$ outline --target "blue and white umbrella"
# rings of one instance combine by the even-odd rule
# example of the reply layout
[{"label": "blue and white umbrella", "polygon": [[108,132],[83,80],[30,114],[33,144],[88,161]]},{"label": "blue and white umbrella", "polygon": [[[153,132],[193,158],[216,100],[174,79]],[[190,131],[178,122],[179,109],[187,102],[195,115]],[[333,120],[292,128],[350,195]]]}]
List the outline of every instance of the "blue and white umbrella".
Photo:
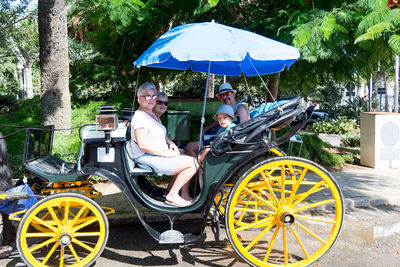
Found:
[{"label": "blue and white umbrella", "polygon": [[[257,76],[280,72],[286,67],[290,67],[300,56],[299,49],[251,32],[235,28],[212,22],[205,22],[203,23],[197,23],[187,24],[175,27],[164,34],[151,45],[133,64],[138,68],[144,66],[151,67],[182,70],[192,69],[194,71],[208,73],[207,77],[204,98],[200,131],[202,137],[207,93],[209,77],[209,73],[222,75],[237,76],[243,73],[247,76]],[[200,137],[199,152],[202,145]]]},{"label": "blue and white umbrella", "polygon": [[247,76],[255,76],[280,72],[285,68],[293,64],[300,56],[299,49],[251,32],[235,28],[212,22],[205,22],[203,23],[195,23],[178,26],[165,33],[150,46],[133,64],[138,68],[144,66],[162,68],[183,70],[192,69],[193,71],[233,76],[237,76],[243,73]]}]

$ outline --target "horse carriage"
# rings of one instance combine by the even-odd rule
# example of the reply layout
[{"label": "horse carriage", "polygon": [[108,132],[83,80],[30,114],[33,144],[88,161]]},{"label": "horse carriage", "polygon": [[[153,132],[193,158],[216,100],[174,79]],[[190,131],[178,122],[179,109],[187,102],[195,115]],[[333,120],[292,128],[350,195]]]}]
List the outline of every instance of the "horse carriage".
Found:
[{"label": "horse carriage", "polygon": [[[30,183],[39,201],[27,210],[10,215],[11,219],[19,220],[17,246],[21,258],[30,266],[90,266],[99,256],[106,245],[109,232],[106,215],[114,212],[113,208],[101,207],[91,199],[99,194],[87,180],[92,175],[105,178],[118,187],[130,203],[139,220],[150,236],[161,244],[187,244],[202,241],[208,218],[219,229],[219,220],[223,218],[228,238],[234,250],[244,261],[254,266],[305,266],[316,262],[332,247],[341,230],[344,213],[343,199],[339,187],[330,173],[316,163],[299,157],[287,156],[279,147],[305,125],[313,111],[300,97],[294,97],[255,117],[234,127],[215,138],[202,164],[193,187],[194,202],[189,206],[177,207],[166,204],[163,197],[164,189],[152,183],[150,177],[157,175],[151,168],[140,168],[132,156],[130,134],[125,122],[118,121],[118,116],[112,106],[102,106],[96,118],[96,124],[86,125],[80,129],[81,144],[77,164],[64,162],[51,154],[53,131],[52,127],[27,129],[23,162],[24,170],[32,176]],[[140,211],[141,206],[168,217],[169,223],[167,230],[159,231],[146,222]],[[185,218],[185,214],[192,214],[188,230],[182,231],[175,222]],[[289,130],[278,138],[274,133],[289,126]],[[0,199],[27,197],[2,194]]]}]

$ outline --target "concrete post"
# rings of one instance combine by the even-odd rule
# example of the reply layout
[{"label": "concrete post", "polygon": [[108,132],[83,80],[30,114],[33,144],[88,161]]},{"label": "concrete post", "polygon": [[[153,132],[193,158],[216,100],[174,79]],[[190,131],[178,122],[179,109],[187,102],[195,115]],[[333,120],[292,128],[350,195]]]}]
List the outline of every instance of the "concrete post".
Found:
[{"label": "concrete post", "polygon": [[394,102],[393,104],[394,108],[394,112],[397,113],[399,112],[398,98],[399,94],[399,55],[396,55],[395,58],[395,77],[394,82],[395,80],[394,100],[393,100]]}]

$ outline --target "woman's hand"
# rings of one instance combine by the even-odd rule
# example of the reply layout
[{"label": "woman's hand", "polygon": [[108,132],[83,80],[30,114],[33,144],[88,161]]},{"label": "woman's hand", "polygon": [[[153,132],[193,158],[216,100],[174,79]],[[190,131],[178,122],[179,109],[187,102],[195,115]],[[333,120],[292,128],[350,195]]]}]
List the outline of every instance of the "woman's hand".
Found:
[{"label": "woman's hand", "polygon": [[171,143],[170,145],[169,143],[169,149],[172,150],[178,150],[179,152],[179,149],[176,145],[175,143]]},{"label": "woman's hand", "polygon": [[179,150],[176,146],[175,144],[176,150],[170,148],[170,149],[165,151],[165,155],[163,156],[168,157],[174,157],[180,155],[180,151]]}]

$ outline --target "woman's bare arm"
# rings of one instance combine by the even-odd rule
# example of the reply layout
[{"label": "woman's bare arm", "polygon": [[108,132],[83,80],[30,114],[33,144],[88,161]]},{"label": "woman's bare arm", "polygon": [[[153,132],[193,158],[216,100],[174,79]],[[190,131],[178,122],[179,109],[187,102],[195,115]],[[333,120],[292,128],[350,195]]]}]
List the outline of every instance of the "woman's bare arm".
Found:
[{"label": "woman's bare arm", "polygon": [[176,156],[180,154],[179,151],[173,150],[162,150],[153,146],[153,145],[148,142],[147,138],[148,134],[148,130],[144,128],[138,128],[134,130],[134,131],[138,147],[145,152],[149,154],[167,157],[172,157]]},{"label": "woman's bare arm", "polygon": [[245,106],[241,105],[237,110],[236,115],[239,116],[240,120],[240,123],[244,122],[248,120],[249,120],[249,114]]}]

